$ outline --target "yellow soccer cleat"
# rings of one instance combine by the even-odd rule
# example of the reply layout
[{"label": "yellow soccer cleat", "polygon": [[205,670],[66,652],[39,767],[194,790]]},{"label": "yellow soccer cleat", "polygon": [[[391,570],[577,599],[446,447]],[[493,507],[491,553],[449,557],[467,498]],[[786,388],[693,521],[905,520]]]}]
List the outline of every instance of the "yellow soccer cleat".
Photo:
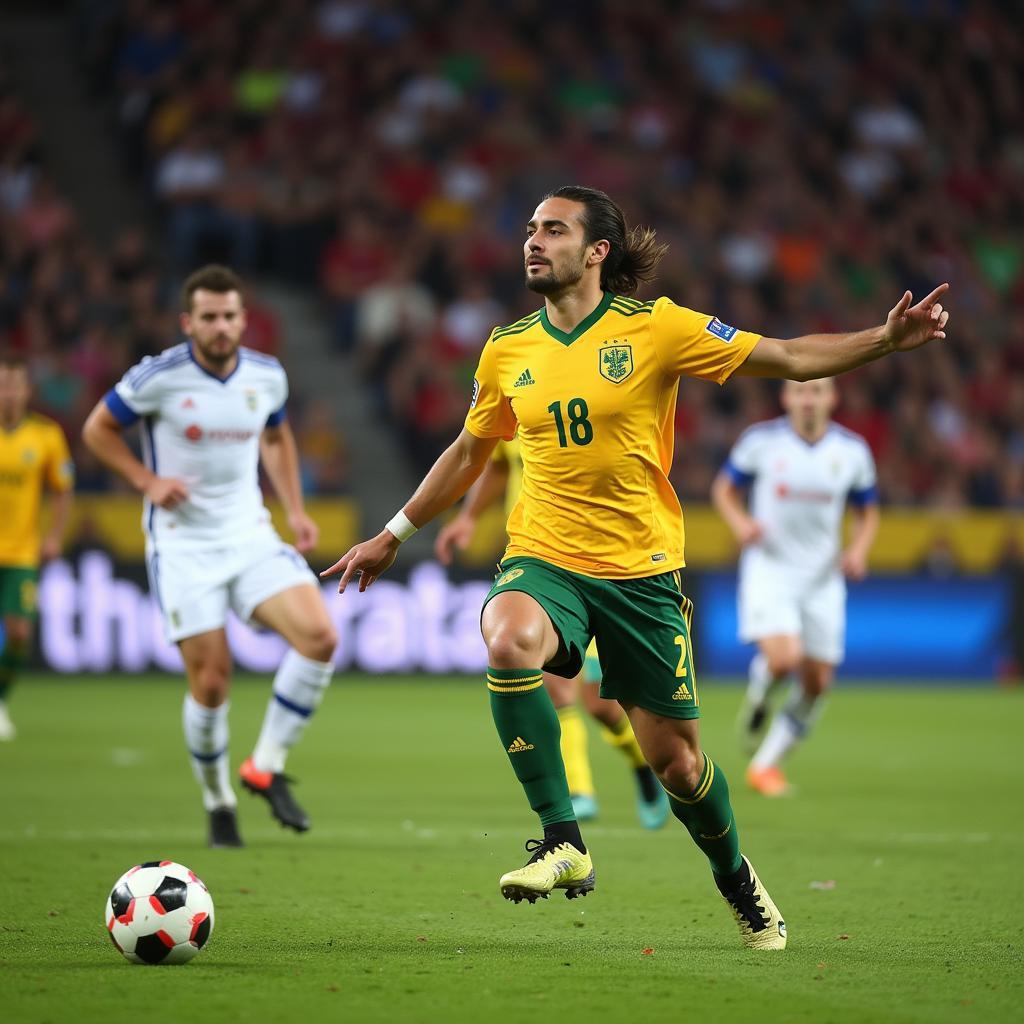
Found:
[{"label": "yellow soccer cleat", "polygon": [[518,903],[525,899],[532,904],[540,897],[546,899],[553,889],[565,889],[567,900],[583,896],[595,888],[595,874],[590,854],[581,852],[568,842],[558,843],[540,840],[527,840],[526,849],[534,855],[524,867],[505,873],[499,883],[502,894],[506,899]]},{"label": "yellow soccer cleat", "polygon": [[727,902],[738,924],[743,944],[748,948],[762,950],[783,950],[787,943],[786,925],[780,913],[747,859],[743,857],[743,861],[749,873],[748,879],[731,888],[725,888],[716,878],[720,891]]}]

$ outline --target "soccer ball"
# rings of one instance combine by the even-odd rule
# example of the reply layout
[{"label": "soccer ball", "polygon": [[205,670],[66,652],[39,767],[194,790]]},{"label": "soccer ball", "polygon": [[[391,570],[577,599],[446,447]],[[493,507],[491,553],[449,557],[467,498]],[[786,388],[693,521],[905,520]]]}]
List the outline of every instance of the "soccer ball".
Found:
[{"label": "soccer ball", "polygon": [[204,883],[188,868],[171,860],[147,862],[133,867],[117,880],[106,902],[104,922],[115,946],[130,962],[138,964],[180,964],[191,960],[208,941],[214,927],[214,908],[212,898]]}]

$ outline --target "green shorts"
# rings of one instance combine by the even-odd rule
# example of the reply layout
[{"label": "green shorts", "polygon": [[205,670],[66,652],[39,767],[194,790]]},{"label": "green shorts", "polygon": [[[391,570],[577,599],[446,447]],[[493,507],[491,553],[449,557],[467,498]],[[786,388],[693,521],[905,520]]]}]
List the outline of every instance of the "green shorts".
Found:
[{"label": "green shorts", "polygon": [[570,679],[580,672],[590,640],[596,637],[602,675],[600,696],[639,706],[667,718],[697,719],[700,715],[691,641],[692,603],[681,592],[678,571],[635,579],[615,580],[597,579],[562,569],[539,559],[519,557],[504,561],[484,604],[504,591],[520,591],[534,598],[546,612],[560,639],[559,652],[544,669]]},{"label": "green shorts", "polygon": [[35,619],[37,614],[38,570],[35,568],[0,566],[0,616],[8,616]]}]

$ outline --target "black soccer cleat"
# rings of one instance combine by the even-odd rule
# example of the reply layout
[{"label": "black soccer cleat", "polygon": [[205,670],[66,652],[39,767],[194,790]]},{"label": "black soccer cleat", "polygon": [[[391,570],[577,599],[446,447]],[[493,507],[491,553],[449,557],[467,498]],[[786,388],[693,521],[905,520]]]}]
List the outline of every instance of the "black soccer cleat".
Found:
[{"label": "black soccer cleat", "polygon": [[239,772],[242,785],[251,793],[258,795],[267,801],[273,816],[283,826],[301,833],[310,830],[310,821],[308,815],[295,800],[289,787],[290,778],[282,773],[260,772],[255,767],[250,757],[242,765]]},{"label": "black soccer cleat", "polygon": [[209,834],[208,845],[212,848],[242,848],[244,844],[238,830],[236,810],[232,807],[220,807],[209,812]]}]

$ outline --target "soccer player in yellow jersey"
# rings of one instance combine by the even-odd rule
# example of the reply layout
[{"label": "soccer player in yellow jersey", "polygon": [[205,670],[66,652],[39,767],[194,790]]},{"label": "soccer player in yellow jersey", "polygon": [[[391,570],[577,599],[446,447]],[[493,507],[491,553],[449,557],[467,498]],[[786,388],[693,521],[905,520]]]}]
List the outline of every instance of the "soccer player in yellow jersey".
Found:
[{"label": "soccer player in yellow jersey", "polygon": [[[3,356],[0,360],[0,613],[3,617],[3,645],[0,654],[0,740],[12,740],[16,733],[7,708],[7,696],[14,679],[29,657],[37,609],[38,564],[60,555],[63,534],[70,514],[73,479],[73,469],[65,437],[57,422],[27,411],[31,390],[27,365],[20,359]],[[41,498],[44,488],[50,492],[51,522],[45,537],[41,537]]]},{"label": "soccer player in yellow jersey", "polygon": [[[543,682],[557,712],[560,728],[560,748],[574,813],[577,821],[595,820],[599,812],[588,749],[586,726],[577,705],[582,691],[585,709],[600,724],[602,738],[625,756],[635,777],[637,815],[644,828],[661,829],[669,815],[668,799],[644,757],[626,715],[618,701],[602,699],[598,692],[601,674],[596,642],[592,640],[587,650],[583,670],[578,676],[568,679],[553,673],[543,672]],[[455,549],[463,549],[471,542],[480,514],[503,498],[507,520],[518,504],[523,478],[523,466],[519,440],[509,441],[499,441],[484,471],[471,488],[457,516],[441,529],[435,543],[435,553],[443,564],[450,565]]]},{"label": "soccer player in yellow jersey", "polygon": [[573,813],[559,751],[558,719],[540,680],[543,668],[570,678],[578,672],[591,637],[597,636],[604,673],[601,692],[624,706],[645,756],[669,795],[672,810],[710,862],[714,880],[738,924],[744,946],[777,950],[786,946],[786,924],[747,859],[742,856],[725,776],[702,749],[698,727],[699,694],[692,663],[690,601],[680,592],[684,518],[668,477],[673,451],[673,416],[680,375],[690,375],[722,384],[734,374],[804,380],[837,375],[884,356],[943,338],[948,315],[938,300],[949,287],[943,284],[914,306],[907,291],[880,326],[846,334],[805,336],[785,341],[742,331],[662,298],[645,303],[627,297],[652,276],[663,251],[648,228],[628,230],[620,208],[603,192],[569,185],[546,196],[528,221],[524,249],[526,285],[544,297],[544,307],[514,324],[493,331],[481,354],[465,429],[431,469],[412,497],[377,536],[354,547],[321,575],[341,574],[340,591],[358,572],[362,591],[392,565],[401,542],[460,498],[484,469],[498,438],[520,437],[525,471],[521,497],[508,525],[509,542],[501,570],[485,602],[481,623],[490,663],[487,679],[495,725],[514,770],[544,829],[544,838],[528,841],[529,863],[500,877],[499,886],[506,899],[534,901],[560,887],[570,899],[594,889],[594,868]]}]

